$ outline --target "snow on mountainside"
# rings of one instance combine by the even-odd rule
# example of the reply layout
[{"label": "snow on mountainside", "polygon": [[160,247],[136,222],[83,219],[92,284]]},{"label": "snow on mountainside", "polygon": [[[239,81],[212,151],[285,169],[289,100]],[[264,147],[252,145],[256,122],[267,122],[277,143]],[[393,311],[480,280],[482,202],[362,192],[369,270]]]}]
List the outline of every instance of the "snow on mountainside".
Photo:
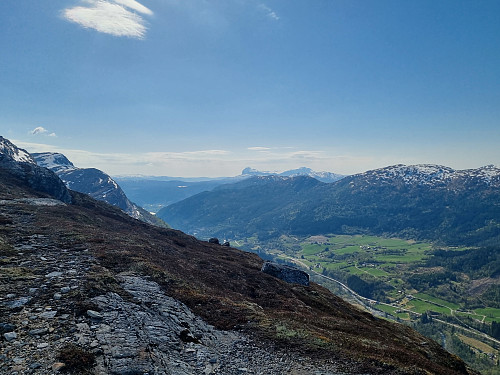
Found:
[{"label": "snow on mountainside", "polygon": [[94,168],[79,168],[74,166],[63,154],[47,152],[45,153],[34,153],[32,156],[39,166],[45,167],[55,172],[68,188],[89,195],[95,199],[103,201],[118,207],[132,217],[153,224],[162,225],[158,219],[135,204],[131,202],[117,183],[108,175],[102,171]]},{"label": "snow on mountainside", "polygon": [[32,155],[35,159],[37,164],[42,167],[44,167],[52,170],[56,173],[66,172],[68,171],[77,169],[72,162],[67,159],[64,155],[60,153],[55,153],[47,152],[45,153],[33,153]]},{"label": "snow on mountainside", "polygon": [[265,176],[276,175],[278,176],[289,177],[306,176],[314,178],[322,182],[328,183],[337,181],[346,176],[338,174],[328,172],[316,172],[310,168],[304,167],[286,171],[280,173],[276,172],[261,171],[248,167],[242,171],[242,176]]},{"label": "snow on mountainside", "polygon": [[33,164],[36,164],[35,160],[31,156],[26,150],[19,148],[13,144],[8,140],[0,136],[0,153],[10,158],[15,161],[20,162],[25,162]]},{"label": "snow on mountainside", "polygon": [[373,179],[378,182],[384,182],[389,183],[402,182],[408,185],[421,185],[434,186],[446,184],[456,181],[479,183],[495,186],[500,185],[500,169],[492,165],[485,166],[477,169],[457,170],[445,166],[429,164],[409,165],[411,166],[401,164],[369,171],[356,175],[366,180]]}]

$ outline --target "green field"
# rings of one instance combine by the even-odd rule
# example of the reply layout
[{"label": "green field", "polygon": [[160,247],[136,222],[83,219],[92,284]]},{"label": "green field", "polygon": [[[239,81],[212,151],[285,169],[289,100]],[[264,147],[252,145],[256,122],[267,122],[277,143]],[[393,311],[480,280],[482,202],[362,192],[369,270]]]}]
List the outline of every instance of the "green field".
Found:
[{"label": "green field", "polygon": [[488,322],[497,321],[495,322],[500,322],[500,309],[496,308],[482,308],[480,309],[475,309],[474,312],[479,315],[483,315],[486,316],[485,321]]},{"label": "green field", "polygon": [[451,309],[456,310],[460,308],[460,305],[459,305],[455,303],[449,302],[439,298],[434,297],[430,295],[423,293],[416,293],[418,294],[414,294],[414,297],[432,302],[436,304],[445,306]]}]

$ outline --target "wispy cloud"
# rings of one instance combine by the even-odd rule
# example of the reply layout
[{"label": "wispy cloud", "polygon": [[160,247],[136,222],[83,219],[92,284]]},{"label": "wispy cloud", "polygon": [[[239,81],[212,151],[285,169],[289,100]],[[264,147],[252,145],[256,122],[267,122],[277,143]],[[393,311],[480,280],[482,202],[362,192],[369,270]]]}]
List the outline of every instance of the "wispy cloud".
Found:
[{"label": "wispy cloud", "polygon": [[110,34],[116,36],[122,36],[140,39],[144,38],[147,30],[144,18],[137,13],[144,15],[153,15],[152,11],[135,0],[80,0],[83,5],[65,9],[62,15],[69,21],[74,22],[85,28],[90,28],[100,32]]},{"label": "wispy cloud", "polygon": [[29,134],[34,135],[44,135],[52,137],[56,137],[56,134],[54,133],[49,133],[49,131],[43,127],[39,126],[30,131]]},{"label": "wispy cloud", "polygon": [[255,151],[268,151],[272,149],[268,147],[263,147],[257,146],[255,147],[248,147],[248,150]]},{"label": "wispy cloud", "polygon": [[386,165],[395,164],[394,160],[383,160],[323,150],[313,150],[299,149],[292,147],[270,147],[266,150],[254,152],[255,147],[232,151],[213,149],[176,152],[105,153],[74,149],[70,149],[41,143],[17,141],[13,139],[13,143],[29,152],[60,152],[67,156],[77,167],[86,168],[97,168],[112,175],[146,175],[192,177],[214,177],[238,175],[246,166],[262,170],[284,171],[304,166],[309,167],[317,171],[327,171],[346,174],[377,168]]},{"label": "wispy cloud", "polygon": [[264,13],[265,11],[266,16],[276,21],[280,20],[280,18],[275,11],[274,12],[271,8],[264,4],[260,4],[259,7]]}]

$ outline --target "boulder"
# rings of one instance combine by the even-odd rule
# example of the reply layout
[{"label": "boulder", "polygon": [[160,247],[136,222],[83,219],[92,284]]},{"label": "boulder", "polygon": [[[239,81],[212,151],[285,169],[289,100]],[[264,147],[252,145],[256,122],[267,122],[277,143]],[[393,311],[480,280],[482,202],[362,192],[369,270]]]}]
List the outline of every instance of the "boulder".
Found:
[{"label": "boulder", "polygon": [[216,244],[220,244],[219,239],[214,237],[215,238],[210,238],[208,242],[211,243]]},{"label": "boulder", "polygon": [[266,261],[263,265],[261,271],[289,283],[294,283],[307,286],[309,285],[309,275],[305,272],[294,267],[271,262]]}]

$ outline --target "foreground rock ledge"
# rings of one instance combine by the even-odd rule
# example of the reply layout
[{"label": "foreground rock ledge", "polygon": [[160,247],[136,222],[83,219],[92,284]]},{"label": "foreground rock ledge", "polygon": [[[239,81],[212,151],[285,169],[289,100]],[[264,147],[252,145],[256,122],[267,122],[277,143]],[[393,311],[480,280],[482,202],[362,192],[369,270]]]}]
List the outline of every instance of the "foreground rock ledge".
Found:
[{"label": "foreground rock ledge", "polygon": [[309,286],[309,275],[305,272],[294,267],[279,264],[271,262],[265,262],[262,267],[261,271],[289,283],[294,283],[302,285]]}]

